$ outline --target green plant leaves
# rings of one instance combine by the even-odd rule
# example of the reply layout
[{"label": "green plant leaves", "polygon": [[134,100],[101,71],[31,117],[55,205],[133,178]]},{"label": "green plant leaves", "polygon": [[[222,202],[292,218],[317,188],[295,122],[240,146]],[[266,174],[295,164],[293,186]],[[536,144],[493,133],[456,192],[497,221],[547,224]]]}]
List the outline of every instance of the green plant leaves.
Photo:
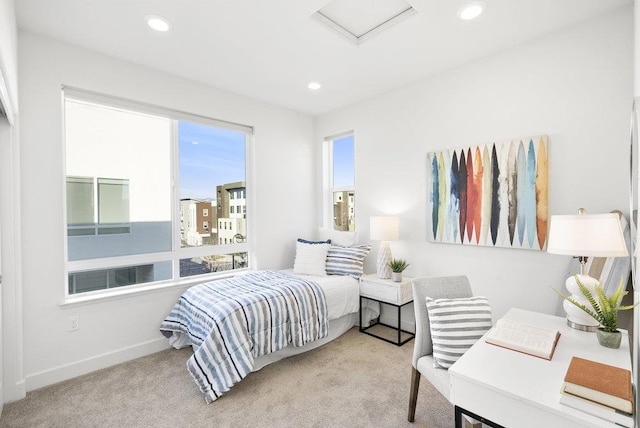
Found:
[{"label": "green plant leaves", "polygon": [[388,264],[392,271],[397,273],[399,272],[403,272],[409,265],[409,264],[406,260],[402,259],[392,259]]},{"label": "green plant leaves", "polygon": [[623,280],[621,279],[620,283],[614,293],[610,297],[605,294],[604,289],[600,283],[596,281],[595,290],[596,296],[581,282],[579,276],[575,274],[575,279],[581,293],[589,301],[590,308],[583,304],[578,302],[571,297],[559,291],[554,289],[556,293],[582,310],[597,321],[598,321],[605,331],[613,332],[617,331],[618,325],[618,311],[632,309],[638,304],[621,306],[620,303],[622,299],[628,292],[623,290]]}]

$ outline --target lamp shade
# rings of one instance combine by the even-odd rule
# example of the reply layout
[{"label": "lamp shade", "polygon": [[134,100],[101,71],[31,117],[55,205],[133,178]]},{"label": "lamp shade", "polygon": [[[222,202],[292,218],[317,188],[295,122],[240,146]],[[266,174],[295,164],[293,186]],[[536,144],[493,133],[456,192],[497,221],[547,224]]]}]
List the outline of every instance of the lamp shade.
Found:
[{"label": "lamp shade", "polygon": [[555,254],[590,257],[623,257],[628,255],[627,249],[618,213],[601,214],[551,215],[547,252]]},{"label": "lamp shade", "polygon": [[387,241],[399,239],[399,218],[391,216],[372,216],[370,219],[370,240],[376,240]]}]

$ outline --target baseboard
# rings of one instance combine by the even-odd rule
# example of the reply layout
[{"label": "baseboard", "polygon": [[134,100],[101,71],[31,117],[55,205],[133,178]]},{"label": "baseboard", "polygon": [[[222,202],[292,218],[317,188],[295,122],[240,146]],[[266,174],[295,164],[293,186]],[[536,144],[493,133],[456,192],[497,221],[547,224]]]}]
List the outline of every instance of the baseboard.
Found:
[{"label": "baseboard", "polygon": [[71,363],[25,376],[25,384],[27,392],[47,386],[82,375],[154,353],[170,348],[170,346],[166,338],[159,338],[145,342]]}]

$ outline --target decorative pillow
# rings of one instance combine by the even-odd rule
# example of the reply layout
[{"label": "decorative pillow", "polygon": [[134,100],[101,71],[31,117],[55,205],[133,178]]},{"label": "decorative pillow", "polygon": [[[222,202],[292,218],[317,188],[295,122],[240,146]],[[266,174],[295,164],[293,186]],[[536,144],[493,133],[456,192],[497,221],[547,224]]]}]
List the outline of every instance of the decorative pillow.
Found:
[{"label": "decorative pillow", "polygon": [[326,263],[326,275],[349,275],[358,278],[363,274],[364,264],[364,260],[372,248],[370,245],[364,245],[348,247],[344,247],[332,245],[328,252]]},{"label": "decorative pillow", "polygon": [[491,309],[487,298],[480,296],[475,297],[451,299],[436,299],[426,298],[426,303],[430,325],[431,337],[433,344],[433,350],[434,366],[447,369],[492,327]]},{"label": "decorative pillow", "polygon": [[331,245],[328,241],[315,242],[302,239],[298,239],[296,243],[296,256],[295,256],[293,272],[295,274],[322,276],[326,276],[326,272],[325,268],[327,259],[327,254]]},{"label": "decorative pillow", "polygon": [[357,232],[353,232],[339,231],[331,229],[319,227],[318,230],[318,238],[321,240],[329,240],[335,245],[344,247],[348,247],[355,246],[357,242]]}]

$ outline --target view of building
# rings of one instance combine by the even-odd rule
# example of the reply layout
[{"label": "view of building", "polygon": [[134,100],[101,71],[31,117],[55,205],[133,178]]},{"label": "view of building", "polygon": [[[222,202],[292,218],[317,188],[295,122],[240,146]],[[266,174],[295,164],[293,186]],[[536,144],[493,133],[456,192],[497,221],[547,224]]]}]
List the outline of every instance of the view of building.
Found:
[{"label": "view of building", "polygon": [[216,242],[215,237],[216,236],[214,203],[210,201],[200,201],[192,199],[181,199],[180,204],[180,224],[181,240],[182,246],[198,246],[211,244]]},{"label": "view of building", "polygon": [[244,242],[246,239],[246,186],[245,182],[235,182],[217,186],[217,197],[216,201],[217,207],[217,244],[228,244]]},{"label": "view of building", "polygon": [[[194,199],[182,199],[180,207],[181,241],[183,246],[220,245],[241,243],[246,241],[246,182],[234,182],[216,186],[216,193],[217,197],[215,201],[201,201]],[[240,268],[247,266],[247,253],[238,253],[214,255],[180,260],[181,276],[188,276],[210,272],[222,271]]]},{"label": "view of building", "polygon": [[340,192],[334,192],[333,210],[334,222],[334,229],[341,231],[355,231],[354,196],[354,191],[342,191]]}]

